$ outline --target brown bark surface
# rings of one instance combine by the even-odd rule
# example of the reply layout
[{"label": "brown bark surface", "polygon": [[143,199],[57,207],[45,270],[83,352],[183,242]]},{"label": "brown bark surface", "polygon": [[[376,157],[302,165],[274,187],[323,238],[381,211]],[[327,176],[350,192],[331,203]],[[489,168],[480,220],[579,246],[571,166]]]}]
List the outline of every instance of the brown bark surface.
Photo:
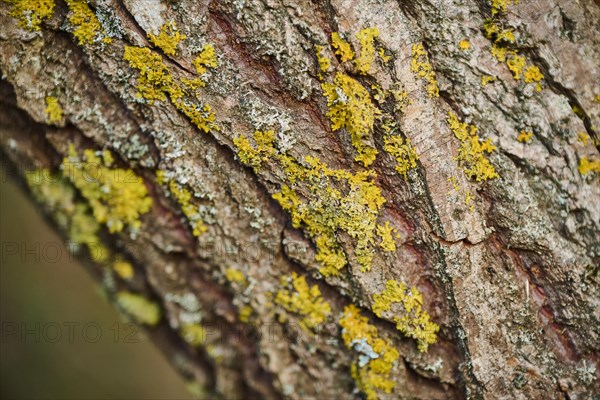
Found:
[{"label": "brown bark surface", "polygon": [[[600,330],[597,270],[600,264],[600,172],[580,173],[581,160],[598,161],[600,114],[600,7],[590,0],[577,2],[524,0],[496,13],[488,2],[360,0],[220,0],[216,1],[98,0],[88,2],[111,42],[79,43],[68,4],[60,0],[39,31],[24,28],[9,13],[13,4],[0,3],[1,145],[5,157],[17,171],[46,168],[57,172],[71,142],[78,149],[111,150],[120,168],[131,168],[143,179],[153,203],[135,236],[128,229],[112,234],[104,226],[99,238],[134,265],[135,277],[123,280],[101,265],[96,268],[109,294],[125,290],[142,294],[159,304],[163,315],[158,325],[148,328],[176,366],[210,398],[361,398],[350,368],[359,355],[345,346],[339,321],[346,306],[354,303],[400,355],[389,376],[396,383],[390,394],[377,389],[379,399],[588,399],[599,393],[598,348]],[[254,131],[274,130],[277,150],[301,162],[305,156],[317,157],[331,168],[358,173],[372,168],[375,182],[386,201],[376,215],[378,223],[388,222],[399,233],[393,253],[374,245],[369,248],[374,257],[369,271],[362,272],[356,257],[356,238],[338,229],[334,235],[349,263],[336,276],[319,274],[316,239],[304,225],[295,228],[289,213],[271,196],[290,183],[280,164],[265,156],[259,168],[245,166],[233,141],[240,136],[251,139]],[[385,150],[385,121],[380,120],[364,140],[379,152],[369,169],[354,160],[357,154],[346,129],[333,131],[321,82],[332,82],[336,71],[349,75],[370,92],[370,98],[395,124],[394,132],[414,144],[419,160],[406,179],[395,170],[396,159]],[[218,67],[209,69],[197,98],[200,104],[211,104],[217,128],[202,131],[170,100],[150,102],[135,97],[140,74],[124,58],[125,46],[150,47],[177,79],[196,77],[193,60],[207,42],[215,46]],[[378,317],[372,310],[374,295],[383,291],[388,280],[403,282],[423,293],[423,308],[440,327],[437,341],[425,352],[396,329],[392,313]],[[273,301],[284,279],[295,273],[305,277],[310,286],[317,285],[332,311],[319,329],[301,329],[302,317]],[[479,136],[498,147],[488,157],[499,177],[481,182],[469,178],[457,158],[461,144],[448,125],[449,111],[478,128]],[[351,61],[341,62],[330,46],[332,32],[340,32],[359,54],[361,47],[355,34],[367,27],[377,27],[376,48],[392,58],[387,62],[376,56],[367,74],[359,74]],[[495,39],[485,34],[484,23],[487,19],[516,36],[514,41],[498,42],[540,69],[541,92],[490,53]],[[188,191],[208,230],[196,237],[173,194],[156,180],[157,169]],[[422,43],[439,85],[439,98],[428,95],[427,82],[412,71],[413,45]],[[171,20],[186,37],[172,56],[155,46],[147,37]],[[191,319],[203,323],[207,338],[199,347],[186,343],[180,330]],[[390,100],[376,101],[377,88],[406,91],[410,102],[400,109]],[[64,113],[58,122],[48,123],[46,97],[56,97]],[[332,64],[328,73],[320,71],[314,45],[322,45]],[[226,278],[228,269],[243,271],[246,286]],[[313,193],[302,187],[297,193],[303,201],[318,202]],[[253,310],[248,323],[240,322],[239,311],[248,305]],[[41,208],[56,220],[56,206],[42,201]],[[521,131],[534,133],[528,144],[516,140]],[[345,191],[344,183],[332,179],[333,189]],[[483,76],[495,76],[495,81],[482,85]],[[467,39],[469,50],[458,44]]]}]

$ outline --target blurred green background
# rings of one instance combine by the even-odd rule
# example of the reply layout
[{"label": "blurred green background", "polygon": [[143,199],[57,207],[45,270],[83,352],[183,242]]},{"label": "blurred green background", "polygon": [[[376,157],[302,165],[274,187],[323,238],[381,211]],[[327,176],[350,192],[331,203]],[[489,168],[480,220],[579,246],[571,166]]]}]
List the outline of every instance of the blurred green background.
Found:
[{"label": "blurred green background", "polygon": [[98,285],[81,265],[69,255],[66,248],[36,210],[35,206],[12,180],[4,175],[0,177],[0,241],[2,248],[0,263],[0,317],[2,325],[0,360],[0,399],[188,399],[192,397],[186,389],[183,380],[141,330],[125,321],[102,296]]}]

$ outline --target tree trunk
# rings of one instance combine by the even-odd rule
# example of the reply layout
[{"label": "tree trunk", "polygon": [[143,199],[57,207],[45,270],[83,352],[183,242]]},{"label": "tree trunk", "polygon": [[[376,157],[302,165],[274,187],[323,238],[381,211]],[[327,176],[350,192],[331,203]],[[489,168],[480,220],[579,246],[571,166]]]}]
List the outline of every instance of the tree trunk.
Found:
[{"label": "tree trunk", "polygon": [[210,1],[182,0],[4,0],[1,6],[2,150],[12,169],[27,182],[31,193],[64,236],[94,268],[118,307],[145,326],[202,398],[526,399],[588,399],[598,392],[600,222],[599,187],[600,66],[600,10],[597,2],[506,1],[474,2],[228,0]]}]

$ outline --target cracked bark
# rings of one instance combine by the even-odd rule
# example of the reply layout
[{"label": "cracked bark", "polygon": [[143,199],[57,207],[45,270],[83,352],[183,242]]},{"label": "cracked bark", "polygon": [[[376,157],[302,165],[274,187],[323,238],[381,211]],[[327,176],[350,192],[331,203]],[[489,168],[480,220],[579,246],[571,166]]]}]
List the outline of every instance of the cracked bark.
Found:
[{"label": "cracked bark", "polygon": [[[126,233],[101,237],[135,264],[136,280],[116,284],[158,300],[164,312],[160,325],[148,330],[184,375],[202,386],[210,398],[358,398],[349,370],[354,356],[341,342],[337,320],[345,306],[354,302],[401,352],[401,361],[393,368],[394,392],[381,398],[453,399],[458,398],[542,398],[585,399],[598,392],[598,284],[600,208],[598,174],[582,177],[577,169],[580,158],[598,159],[598,148],[576,140],[580,131],[599,141],[600,109],[594,99],[599,93],[600,10],[595,2],[523,2],[511,6],[501,22],[515,31],[518,50],[544,73],[544,89],[536,94],[489,54],[490,42],[483,34],[483,21],[491,16],[491,5],[482,2],[330,1],[179,1],[97,0],[91,5],[120,22],[123,34],[109,45],[79,45],[70,33],[67,5],[61,1],[39,33],[20,29],[2,2],[0,41],[2,152],[18,174],[29,168],[57,168],[69,146],[112,150],[121,165],[133,168],[145,181],[155,203],[135,240]],[[321,277],[313,243],[304,231],[292,227],[289,215],[271,197],[284,182],[276,166],[266,162],[257,173],[238,162],[233,139],[260,129],[285,130],[296,142],[289,151],[297,159],[310,154],[336,168],[359,171],[347,133],[331,131],[319,82],[314,44],[328,45],[331,32],[345,32],[357,50],[356,31],[376,25],[381,33],[377,41],[394,59],[387,65],[376,63],[368,76],[355,76],[364,85],[400,83],[409,91],[412,103],[394,116],[399,129],[417,148],[420,163],[407,182],[394,171],[394,160],[383,150],[383,132],[376,127],[372,139],[379,152],[373,168],[386,203],[379,214],[401,232],[398,249],[392,256],[377,252],[370,272],[362,273],[352,260],[338,277]],[[172,19],[187,37],[174,58],[163,57],[170,70],[189,78],[194,54],[204,43],[213,43],[221,59],[201,93],[203,101],[212,105],[222,130],[202,133],[168,101],[149,105],[134,101],[137,75],[123,59],[124,45],[151,46],[145,35]],[[401,280],[423,292],[424,307],[441,327],[438,342],[423,354],[388,321],[369,312],[372,294],[381,292],[387,279]],[[296,271],[318,286],[333,310],[331,320],[315,335],[296,329],[299,321],[290,313],[288,323],[279,323],[277,315],[284,312],[269,300],[282,278]],[[459,144],[446,125],[448,110],[475,126],[499,148],[490,158],[501,178],[484,183],[470,182],[454,159]],[[214,221],[204,235],[194,238],[177,205],[154,180],[156,168],[175,172],[191,191],[211,194],[197,203],[215,209]],[[184,306],[170,299],[192,293],[200,303],[203,323],[212,331],[208,343],[199,349],[186,345],[178,333]],[[440,98],[430,99],[410,69],[412,43],[423,42],[440,85]],[[57,92],[66,117],[57,127],[46,123],[44,98]],[[231,266],[243,270],[252,288],[244,292],[226,282],[223,272]],[[248,326],[238,322],[238,309],[245,304],[253,306],[253,322],[262,335],[258,338],[246,335]],[[448,178],[476,196],[472,212]],[[515,141],[519,130],[532,129],[535,139],[527,145]],[[352,254],[352,239],[340,234],[344,249]],[[457,42],[468,37],[472,50],[460,51]],[[494,84],[480,85],[482,75],[498,76]],[[95,266],[100,280],[107,272]],[[349,65],[335,65],[351,74]]]}]

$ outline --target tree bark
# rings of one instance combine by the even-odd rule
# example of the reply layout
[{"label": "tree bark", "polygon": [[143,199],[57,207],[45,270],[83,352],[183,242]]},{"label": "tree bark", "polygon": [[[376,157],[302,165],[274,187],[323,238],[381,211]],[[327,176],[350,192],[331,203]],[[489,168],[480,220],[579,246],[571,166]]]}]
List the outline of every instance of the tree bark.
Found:
[{"label": "tree bark", "polygon": [[[546,399],[586,399],[598,394],[600,219],[599,151],[600,101],[600,9],[597,2],[529,1],[464,2],[257,0],[182,1],[139,0],[49,1],[55,8],[34,28],[35,2],[9,0],[0,7],[0,68],[2,72],[2,150],[10,168],[22,177],[33,170],[65,174],[65,156],[85,162],[84,150],[109,150],[116,161],[105,168],[141,178],[153,205],[146,211],[131,202],[140,223],[117,229],[95,214],[97,205],[71,176],[63,176],[60,186],[74,191],[57,202],[48,194],[57,179],[28,180],[32,194],[67,240],[78,242],[116,304],[142,323],[203,398],[267,398]],[[422,295],[422,308],[440,328],[429,348],[398,327],[395,318],[414,314],[398,300],[388,312],[377,312],[377,300],[390,280],[414,288]],[[77,203],[100,227],[95,237],[111,253],[108,260],[90,256],[94,241],[73,238]],[[372,374],[394,382],[388,392],[358,373],[393,352],[399,353],[388,371]],[[156,324],[120,300],[123,292],[159,307],[161,316]],[[344,319],[354,303],[375,336],[344,337],[354,330]],[[296,309],[282,298],[303,292],[290,278],[318,287],[319,295],[308,294]],[[146,47],[155,59],[140,67],[126,52]],[[322,255],[329,251],[344,259],[328,271]],[[329,306],[313,325],[306,309]],[[373,163],[360,158],[367,148],[378,151]],[[131,274],[114,266],[121,259],[134,265]],[[373,337],[380,337],[388,346],[384,352],[376,350]],[[391,246],[377,232],[391,226]],[[393,152],[389,138],[400,138],[401,153]],[[205,50],[214,46],[216,65]],[[411,147],[419,157],[411,165]],[[191,79],[203,80],[195,91]],[[340,47],[350,44],[351,56]]]}]

